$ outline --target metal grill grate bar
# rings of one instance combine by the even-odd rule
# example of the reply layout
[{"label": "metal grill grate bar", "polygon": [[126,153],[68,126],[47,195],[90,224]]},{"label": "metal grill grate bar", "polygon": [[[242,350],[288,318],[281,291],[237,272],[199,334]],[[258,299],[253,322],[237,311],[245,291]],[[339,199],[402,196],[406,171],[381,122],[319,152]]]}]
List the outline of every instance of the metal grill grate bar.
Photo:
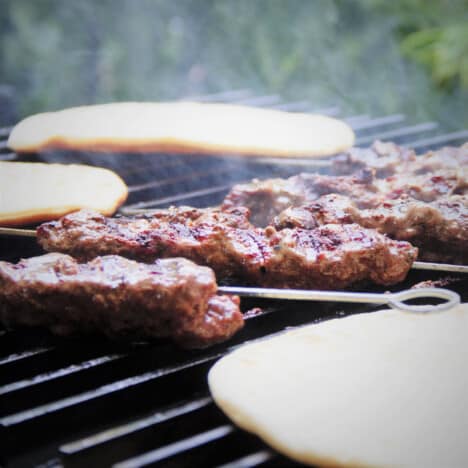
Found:
[{"label": "metal grill grate bar", "polygon": [[310,103],[307,101],[295,101],[297,102],[282,103],[273,105],[272,108],[278,110],[286,111],[291,112],[306,112],[310,111]]},{"label": "metal grill grate bar", "polygon": [[54,348],[48,347],[50,348],[37,348],[29,349],[25,351],[18,353],[11,354],[0,359],[0,366],[4,366],[13,362],[17,362],[23,359],[42,354],[43,353],[51,351]]},{"label": "metal grill grate bar", "polygon": [[149,201],[136,203],[132,205],[128,205],[120,209],[120,212],[129,214],[132,210],[166,205],[181,201],[183,200],[192,199],[208,195],[212,195],[221,193],[225,193],[230,187],[232,185],[224,185],[207,189],[198,190],[182,194]]},{"label": "metal grill grate bar", "polygon": [[17,159],[17,157],[16,153],[12,153],[10,152],[8,153],[0,154],[0,160],[5,161],[12,161],[16,159]]},{"label": "metal grill grate bar", "polygon": [[86,392],[24,411],[6,416],[0,419],[0,424],[6,427],[12,427],[51,414],[78,406],[85,402],[90,402],[112,394],[117,394],[123,390],[128,391],[139,386],[156,381],[177,372],[198,366],[202,366],[213,361],[219,356],[205,358],[199,361],[172,367],[168,369],[161,369],[130,377],[102,386]]},{"label": "metal grill grate bar", "polygon": [[198,394],[200,396],[207,395],[206,374],[213,363],[213,358],[196,363],[185,364],[174,368],[154,371],[95,388],[86,392],[25,411],[1,418],[0,422],[1,436],[9,453],[16,453],[29,447],[33,448],[47,440],[56,440],[58,444],[63,443],[65,438],[77,433],[77,428],[81,431],[89,431],[93,428],[122,424],[124,420],[145,411],[150,411],[156,407],[170,404],[175,401],[188,400]]},{"label": "metal grill grate bar", "polygon": [[416,149],[427,148],[432,147],[436,145],[443,145],[452,142],[468,139],[468,130],[459,131],[450,133],[413,141],[407,143],[408,147]]},{"label": "metal grill grate bar", "polygon": [[211,429],[221,424],[225,424],[228,420],[217,409],[210,398],[200,398],[178,406],[156,412],[144,418],[131,421],[130,423],[115,427],[110,430],[99,433],[60,447],[60,452],[68,467],[83,466],[90,462],[108,465],[130,457],[135,454],[135,446],[138,446],[140,452],[144,452],[153,448],[155,439],[161,445],[170,443],[188,436]]},{"label": "metal grill grate bar", "polygon": [[353,125],[354,127],[357,123],[371,120],[370,116],[366,114],[361,114],[357,115],[353,115],[348,117],[344,117],[343,120],[353,127]]},{"label": "metal grill grate bar", "polygon": [[146,418],[138,419],[123,425],[114,427],[110,430],[104,431],[97,434],[62,445],[60,449],[63,454],[71,455],[99,445],[106,444],[113,442],[118,443],[121,438],[153,427],[158,424],[172,420],[189,413],[199,413],[201,408],[213,407],[213,403],[211,398],[207,397],[193,400],[183,405],[171,408],[165,411],[159,411]]},{"label": "metal grill grate bar", "polygon": [[[411,136],[415,134],[428,132],[437,128],[438,124],[434,122],[428,122],[412,126],[404,127],[389,131],[380,133],[377,137],[382,140],[396,139],[400,139],[403,137]],[[372,136],[359,138],[355,141],[357,146],[365,146],[373,143],[377,139],[373,134]]]},{"label": "metal grill grate bar", "polygon": [[204,102],[233,102],[245,99],[252,95],[252,91],[249,89],[240,89],[236,90],[231,90],[215,93],[196,96],[189,96],[183,97],[179,100],[194,100]]},{"label": "metal grill grate bar", "polygon": [[337,106],[332,106],[330,107],[314,109],[310,112],[312,113],[326,115],[332,117],[337,117],[340,113],[340,108]]},{"label": "metal grill grate bar", "polygon": [[162,187],[173,184],[177,184],[183,182],[188,181],[209,175],[214,175],[221,176],[224,174],[228,174],[233,170],[227,168],[223,170],[217,169],[212,170],[198,171],[191,172],[182,176],[174,177],[162,180],[157,180],[137,185],[133,185],[129,187],[129,192],[136,192],[147,189],[151,188]]},{"label": "metal grill grate bar", "polygon": [[262,450],[255,453],[246,456],[231,462],[219,466],[216,468],[245,468],[258,466],[267,462],[272,462],[276,455],[267,450]]},{"label": "metal grill grate bar", "polygon": [[180,453],[181,451],[185,451],[202,446],[205,444],[214,442],[234,432],[236,430],[230,425],[224,425],[214,429],[198,434],[194,436],[157,449],[133,458],[126,460],[115,465],[115,468],[137,468],[154,464],[162,461]]},{"label": "metal grill grate bar", "polygon": [[0,138],[5,138],[6,140],[10,134],[13,128],[14,127],[4,127],[0,128]]},{"label": "metal grill grate bar", "polygon": [[257,107],[270,107],[274,105],[279,104],[281,100],[280,96],[276,95],[265,95],[263,96],[255,96],[235,101],[236,104],[243,105],[247,105]]},{"label": "metal grill grate bar", "polygon": [[94,387],[102,378],[102,373],[106,372],[105,378],[109,378],[112,374],[106,365],[124,357],[124,355],[114,355],[110,354],[86,361],[85,361],[52,371],[34,375],[34,378],[20,380],[4,385],[0,387],[0,397],[9,414],[13,413],[35,405],[43,403],[44,399],[51,400],[57,399],[62,397],[67,393],[86,386]]},{"label": "metal grill grate bar", "polygon": [[393,115],[385,116],[371,119],[370,121],[366,121],[353,125],[353,129],[357,131],[360,130],[366,130],[374,127],[401,123],[407,118],[402,114],[395,114]]}]

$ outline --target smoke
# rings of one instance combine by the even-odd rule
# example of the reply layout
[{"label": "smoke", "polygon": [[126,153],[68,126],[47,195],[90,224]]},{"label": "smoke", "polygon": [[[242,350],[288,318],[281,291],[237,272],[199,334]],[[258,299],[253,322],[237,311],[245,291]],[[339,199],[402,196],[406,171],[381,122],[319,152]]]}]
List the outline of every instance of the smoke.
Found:
[{"label": "smoke", "polygon": [[425,69],[403,59],[396,33],[399,25],[395,15],[383,13],[372,4],[379,2],[293,0],[288,2],[276,0],[238,1],[216,0],[141,0],[137,2],[126,0],[65,2],[58,0],[25,1],[21,0],[2,0],[0,84],[12,87],[20,117],[31,113],[77,105],[123,100],[165,100],[235,89],[249,89],[256,94],[279,94],[287,100],[308,100],[313,109],[338,105],[347,114],[365,113],[383,115],[397,112],[407,114],[410,121],[439,120],[447,127],[460,127],[460,121],[467,120],[459,95],[445,95],[434,87]]}]

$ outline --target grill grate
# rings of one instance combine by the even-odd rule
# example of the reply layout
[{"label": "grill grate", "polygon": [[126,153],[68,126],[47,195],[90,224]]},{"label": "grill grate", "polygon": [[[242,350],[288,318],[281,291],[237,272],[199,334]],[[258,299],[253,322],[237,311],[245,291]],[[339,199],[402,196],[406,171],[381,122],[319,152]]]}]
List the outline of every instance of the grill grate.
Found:
[{"label": "grill grate", "polygon": [[[103,342],[97,337],[63,340],[40,331],[0,331],[0,433],[2,462],[15,466],[117,466],[126,468],[140,466],[298,466],[265,446],[259,439],[234,427],[215,406],[208,394],[206,372],[219,357],[244,342],[276,333],[288,327],[369,310],[368,306],[357,305],[288,303],[265,301],[244,301],[246,308],[256,305],[265,308],[262,314],[247,318],[245,328],[228,342],[205,350],[183,351],[167,342],[120,344]],[[209,206],[220,202],[232,184],[256,177],[286,177],[311,167],[309,160],[279,161],[273,158],[262,161],[223,156],[125,154],[121,155],[50,152],[39,157],[48,162],[80,162],[108,167],[119,173],[130,187],[129,199],[122,212],[177,205]],[[342,116],[337,106],[315,111],[340,117],[349,122],[356,132],[359,144],[366,145],[377,138],[387,138],[422,151],[448,144],[457,144],[468,138],[468,131],[437,135],[437,123],[429,122],[406,125],[404,115],[398,114],[373,118],[366,115]],[[208,102],[234,102],[294,111],[312,111],[311,106],[306,101],[284,102],[279,95],[256,96],[249,90],[234,90],[196,98]],[[0,259],[11,260],[40,253],[33,239],[1,238],[0,243]],[[0,129],[0,160],[18,159],[5,145],[10,129]],[[423,272],[412,272],[405,287],[430,276]]]}]

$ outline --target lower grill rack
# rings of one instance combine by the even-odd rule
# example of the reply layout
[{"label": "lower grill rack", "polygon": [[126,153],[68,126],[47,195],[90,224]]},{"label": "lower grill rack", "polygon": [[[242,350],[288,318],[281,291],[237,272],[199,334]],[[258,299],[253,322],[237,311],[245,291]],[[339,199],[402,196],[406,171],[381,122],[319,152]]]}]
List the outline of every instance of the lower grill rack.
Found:
[{"label": "lower grill rack", "polygon": [[[301,466],[269,448],[258,438],[233,426],[213,402],[208,392],[207,372],[217,359],[243,343],[280,332],[290,327],[372,310],[375,306],[318,302],[314,303],[244,299],[243,310],[259,305],[264,312],[247,318],[245,327],[228,342],[204,350],[185,351],[166,341],[127,344],[106,342],[101,338],[60,339],[38,330],[0,331],[0,464],[13,467],[100,466],[136,467],[145,466],[183,467],[204,466],[240,467],[255,466]],[[318,169],[306,160],[276,161],[194,155],[133,155],[66,153],[57,152],[20,157],[21,159],[90,164],[111,168],[121,175],[130,188],[129,199],[121,211],[128,214],[141,209],[161,208],[171,205],[211,206],[220,202],[232,184],[247,181],[255,177],[285,177],[304,171]],[[450,144],[456,145],[468,139],[468,130],[440,133],[437,123],[425,122],[407,125],[403,114],[374,117],[366,115],[342,115],[336,106],[313,110],[308,102],[283,102],[280,96],[256,96],[249,90],[234,90],[210,96],[201,96],[200,100],[240,103],[303,112],[314,111],[343,118],[355,129],[358,144],[367,145],[376,138],[389,139],[422,152]],[[25,239],[0,237],[0,259],[11,261],[41,253],[33,238]],[[439,278],[443,273],[412,271],[405,284],[398,285],[398,290],[409,288],[419,281]],[[5,144],[10,129],[0,129],[0,160],[20,159]],[[467,280],[462,278],[453,288],[466,300]]]},{"label": "lower grill rack", "polygon": [[[262,301],[254,303],[262,307],[263,313],[248,317],[244,328],[228,342],[203,350],[191,351],[181,350],[170,342],[136,343],[129,345],[102,342],[95,338],[68,340],[55,338],[35,330],[4,332],[0,339],[1,348],[0,361],[0,434],[3,462],[7,466],[136,466],[300,466],[268,448],[260,439],[234,427],[214,404],[209,395],[207,384],[207,373],[216,360],[243,343],[278,333],[290,327],[372,310],[371,306],[350,304]],[[252,305],[247,300],[246,309]]]},{"label": "lower grill rack", "polygon": [[[286,328],[348,313],[345,308],[337,310],[335,305],[315,303],[313,312],[305,304],[297,303],[295,307],[271,306],[267,301],[262,314],[247,318],[246,326],[228,343],[200,351],[184,351],[169,343],[118,345],[89,340],[58,340],[41,332],[25,331],[4,332],[0,340],[3,346],[0,361],[0,397],[2,402],[0,421],[3,461],[15,466],[31,466],[30,462],[70,466],[82,466],[89,463],[95,466],[109,466],[118,462],[125,466],[199,466],[192,463],[210,460],[215,467],[247,457],[251,466],[282,458],[270,450],[257,438],[234,428],[209,398],[206,376],[210,367],[229,350],[247,341],[273,334]],[[32,334],[36,340],[28,347],[28,337]],[[281,460],[287,466],[295,466],[292,462]]]},{"label": "lower grill rack", "polygon": [[[216,464],[221,465],[230,461],[231,448],[236,446],[236,456],[252,456],[262,445],[255,437],[237,430],[225,420],[209,398],[203,397],[170,409],[162,413],[157,413],[128,425],[123,425],[109,432],[104,432],[93,438],[81,440],[72,444],[62,446],[61,451],[69,466],[82,466],[88,462],[102,464],[118,462],[116,466],[128,468],[142,466],[203,466],[207,459]],[[265,459],[272,459],[274,454],[264,449]],[[158,449],[153,449],[155,439],[161,444]],[[101,453],[110,454],[106,459],[99,459]],[[134,457],[135,449],[142,454]],[[175,443],[171,437],[176,437]]]}]

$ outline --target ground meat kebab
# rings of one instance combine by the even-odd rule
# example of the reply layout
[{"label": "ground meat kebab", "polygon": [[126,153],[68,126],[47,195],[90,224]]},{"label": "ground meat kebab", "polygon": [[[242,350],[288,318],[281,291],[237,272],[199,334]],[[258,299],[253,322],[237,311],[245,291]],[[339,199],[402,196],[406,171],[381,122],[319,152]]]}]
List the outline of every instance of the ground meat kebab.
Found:
[{"label": "ground meat kebab", "polygon": [[272,226],[265,228],[255,228],[248,223],[246,209],[234,209],[224,212],[214,209],[190,209],[183,207],[179,217],[177,208],[142,217],[109,218],[94,212],[82,211],[68,215],[59,220],[41,225],[37,231],[38,241],[45,250],[67,253],[81,259],[89,259],[99,255],[116,254],[146,262],[163,257],[184,257],[212,268],[220,280],[232,279],[240,283],[268,287],[324,289],[346,288],[365,281],[385,285],[398,283],[404,279],[417,255],[417,249],[407,242],[392,240],[373,229],[367,229],[355,224],[326,224],[313,229],[287,229],[277,230]]},{"label": "ground meat kebab", "polygon": [[239,300],[237,296],[218,295],[215,277],[210,269],[181,258],[163,259],[150,264],[140,263],[117,256],[98,257],[87,263],[79,263],[70,256],[58,253],[51,253],[42,256],[23,260],[16,264],[0,261],[0,320],[6,327],[29,326],[43,326],[60,335],[91,333],[101,333],[111,338],[140,339],[160,337],[172,339],[183,347],[192,348],[204,347],[228,339],[244,325],[243,316],[239,309]]}]

